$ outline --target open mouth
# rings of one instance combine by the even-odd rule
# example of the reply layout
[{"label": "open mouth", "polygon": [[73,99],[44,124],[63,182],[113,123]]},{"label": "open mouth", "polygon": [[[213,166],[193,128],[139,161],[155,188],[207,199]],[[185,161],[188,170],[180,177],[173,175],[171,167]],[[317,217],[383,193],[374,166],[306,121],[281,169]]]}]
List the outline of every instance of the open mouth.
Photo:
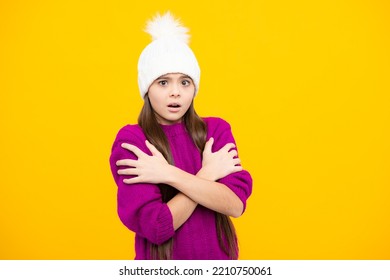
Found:
[{"label": "open mouth", "polygon": [[180,108],[181,106],[179,104],[175,103],[172,103],[167,106],[170,108]]}]

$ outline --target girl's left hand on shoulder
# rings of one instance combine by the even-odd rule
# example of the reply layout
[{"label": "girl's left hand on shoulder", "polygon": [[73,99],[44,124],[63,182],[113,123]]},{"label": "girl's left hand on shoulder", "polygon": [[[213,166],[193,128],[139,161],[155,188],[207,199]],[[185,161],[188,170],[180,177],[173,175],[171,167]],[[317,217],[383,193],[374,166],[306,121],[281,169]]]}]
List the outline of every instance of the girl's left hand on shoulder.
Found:
[{"label": "girl's left hand on shoulder", "polygon": [[137,156],[138,160],[129,159],[125,159],[117,161],[116,164],[118,166],[125,166],[130,168],[120,169],[116,172],[120,175],[132,175],[136,177],[128,179],[124,179],[123,182],[127,184],[144,183],[150,183],[154,184],[163,183],[167,173],[170,166],[166,160],[163,156],[150,142],[146,140],[145,143],[148,148],[151,152],[153,156],[150,156],[144,152],[134,145],[126,143],[122,143],[121,147],[128,150],[132,152]]}]

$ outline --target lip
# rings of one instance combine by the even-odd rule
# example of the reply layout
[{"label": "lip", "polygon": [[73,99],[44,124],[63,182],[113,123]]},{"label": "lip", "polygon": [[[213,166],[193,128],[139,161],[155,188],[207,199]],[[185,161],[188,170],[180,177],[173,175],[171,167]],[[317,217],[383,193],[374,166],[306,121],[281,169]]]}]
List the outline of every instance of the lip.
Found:
[{"label": "lip", "polygon": [[172,106],[176,106],[181,107],[180,103],[174,102],[172,102],[167,105],[168,107]]},{"label": "lip", "polygon": [[[172,113],[180,111],[181,107],[182,106],[178,103],[174,102],[170,103],[169,103],[167,107],[169,112],[174,112]],[[173,106],[178,106],[176,107],[171,107]]]},{"label": "lip", "polygon": [[181,107],[168,107],[168,111],[172,113],[175,113],[180,111],[181,109]]}]

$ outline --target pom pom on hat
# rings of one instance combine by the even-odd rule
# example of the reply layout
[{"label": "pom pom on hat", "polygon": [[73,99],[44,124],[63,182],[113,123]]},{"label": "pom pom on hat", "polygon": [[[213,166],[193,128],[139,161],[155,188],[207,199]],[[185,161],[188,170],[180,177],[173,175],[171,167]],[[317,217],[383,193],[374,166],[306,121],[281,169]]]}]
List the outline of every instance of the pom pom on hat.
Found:
[{"label": "pom pom on hat", "polygon": [[145,32],[151,35],[153,40],[156,40],[171,37],[182,41],[187,44],[189,40],[188,28],[182,26],[179,20],[173,18],[173,17],[169,11],[163,15],[157,14],[153,19],[148,21],[146,27]]},{"label": "pom pom on hat", "polygon": [[152,20],[148,21],[145,31],[151,35],[153,40],[150,44],[145,47],[140,56],[138,63],[138,83],[142,99],[144,97],[154,80],[163,75],[170,73],[181,73],[189,76],[193,81],[195,85],[195,95],[199,89],[200,69],[196,57],[188,45],[189,37],[187,28],[181,25],[179,21],[173,18],[170,12],[161,15],[156,15]]}]

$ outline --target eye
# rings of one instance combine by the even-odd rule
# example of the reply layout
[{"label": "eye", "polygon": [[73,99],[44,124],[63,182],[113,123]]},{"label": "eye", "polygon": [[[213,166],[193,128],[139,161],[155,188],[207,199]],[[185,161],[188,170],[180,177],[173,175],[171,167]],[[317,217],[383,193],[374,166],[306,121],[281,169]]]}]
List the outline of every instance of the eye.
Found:
[{"label": "eye", "polygon": [[158,84],[162,86],[166,86],[168,84],[167,80],[161,80],[157,82],[159,83]]},{"label": "eye", "polygon": [[187,86],[191,85],[191,81],[186,79],[182,81],[182,85]]}]

